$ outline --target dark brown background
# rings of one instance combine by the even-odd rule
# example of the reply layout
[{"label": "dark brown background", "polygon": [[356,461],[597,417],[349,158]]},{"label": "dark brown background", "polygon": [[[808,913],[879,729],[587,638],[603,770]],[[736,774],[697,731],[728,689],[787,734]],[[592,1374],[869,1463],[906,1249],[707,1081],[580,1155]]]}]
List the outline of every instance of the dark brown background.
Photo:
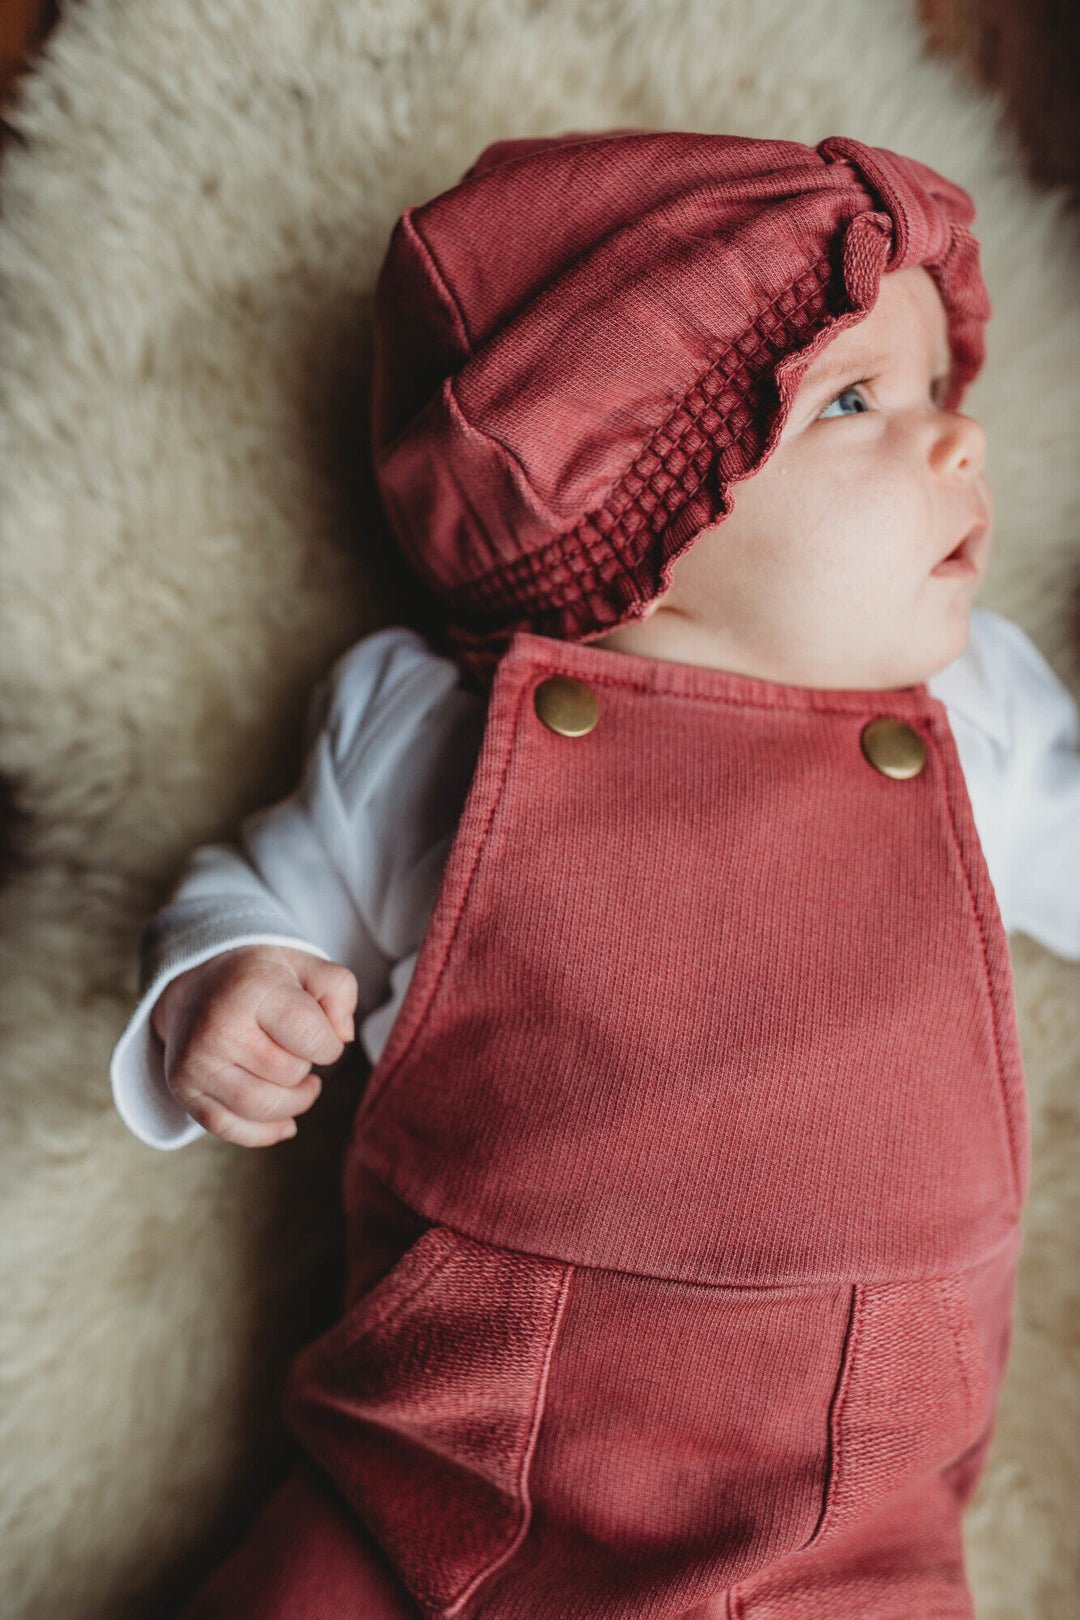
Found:
[{"label": "dark brown background", "polygon": [[[919,0],[931,48],[957,57],[978,79],[1001,90],[1026,151],[1033,178],[1069,186],[1080,196],[1080,0]],[[58,11],[57,0],[0,0],[0,101],[5,100],[18,73],[46,37]],[[891,0],[866,0],[866,4],[888,4]]]}]

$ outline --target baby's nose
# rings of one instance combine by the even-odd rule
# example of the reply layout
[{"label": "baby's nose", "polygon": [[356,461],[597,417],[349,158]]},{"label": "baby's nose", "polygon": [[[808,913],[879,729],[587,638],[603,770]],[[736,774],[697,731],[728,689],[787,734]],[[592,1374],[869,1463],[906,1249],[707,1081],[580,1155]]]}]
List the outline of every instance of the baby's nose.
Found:
[{"label": "baby's nose", "polygon": [[931,453],[931,460],[935,470],[942,472],[964,472],[976,477],[984,471],[986,459],[986,436],[981,424],[971,417],[955,411],[945,411],[940,413],[937,435]]}]

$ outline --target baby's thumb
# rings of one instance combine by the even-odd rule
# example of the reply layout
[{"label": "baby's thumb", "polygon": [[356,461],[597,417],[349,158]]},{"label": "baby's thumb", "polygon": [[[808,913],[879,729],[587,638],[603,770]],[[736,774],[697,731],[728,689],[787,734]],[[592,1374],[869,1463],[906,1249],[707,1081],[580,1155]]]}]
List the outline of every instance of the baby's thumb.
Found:
[{"label": "baby's thumb", "polygon": [[340,964],[312,958],[302,977],[303,988],[319,1003],[340,1040],[347,1045],[355,1038],[354,1016],[358,998],[358,983],[353,973]]}]

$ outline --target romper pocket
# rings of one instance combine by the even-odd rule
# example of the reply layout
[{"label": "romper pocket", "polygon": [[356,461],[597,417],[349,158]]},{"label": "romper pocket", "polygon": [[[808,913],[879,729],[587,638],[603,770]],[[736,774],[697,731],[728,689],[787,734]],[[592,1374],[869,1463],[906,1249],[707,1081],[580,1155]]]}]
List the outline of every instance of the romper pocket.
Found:
[{"label": "romper pocket", "polygon": [[813,1547],[873,1512],[889,1496],[923,1476],[936,1475],[960,1458],[986,1432],[992,1405],[989,1373],[962,1276],[953,1276],[920,1282],[854,1286],[852,1316],[830,1419],[830,1471],[822,1517],[807,1547]]},{"label": "romper pocket", "polygon": [[528,1472],[541,1416],[550,1359],[566,1297],[571,1267],[479,1243],[441,1226],[427,1229],[393,1268],[330,1331],[302,1352],[292,1364],[286,1395],[286,1421],[310,1454],[326,1470],[385,1549],[414,1598],[429,1616],[452,1616],[462,1607],[483,1580],[513,1554],[529,1524]]}]

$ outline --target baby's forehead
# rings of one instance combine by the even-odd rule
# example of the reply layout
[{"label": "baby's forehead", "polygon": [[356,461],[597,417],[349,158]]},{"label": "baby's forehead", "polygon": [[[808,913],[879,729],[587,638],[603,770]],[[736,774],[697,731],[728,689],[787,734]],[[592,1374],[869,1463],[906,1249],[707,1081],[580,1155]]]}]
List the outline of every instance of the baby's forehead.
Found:
[{"label": "baby's forehead", "polygon": [[806,368],[801,385],[815,385],[855,370],[868,377],[898,364],[928,365],[935,377],[946,378],[952,366],[947,314],[935,282],[920,265],[882,277],[877,303],[863,320],[840,331],[825,344]]}]

